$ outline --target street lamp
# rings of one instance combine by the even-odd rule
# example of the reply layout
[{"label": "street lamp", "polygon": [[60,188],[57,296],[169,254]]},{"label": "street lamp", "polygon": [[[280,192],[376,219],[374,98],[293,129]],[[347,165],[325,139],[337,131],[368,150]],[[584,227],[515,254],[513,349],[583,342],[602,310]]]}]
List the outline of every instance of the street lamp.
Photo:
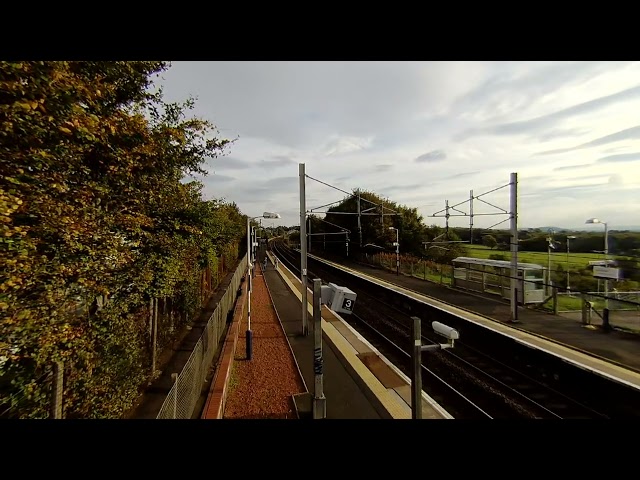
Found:
[{"label": "street lamp", "polygon": [[389,227],[389,230],[395,230],[396,232],[396,241],[394,244],[396,248],[396,272],[398,276],[399,274],[399,231],[397,228],[393,227]]},{"label": "street lamp", "polygon": [[[590,218],[585,221],[585,224],[604,224],[604,248],[605,262],[605,266],[608,266],[608,226],[607,222],[602,221],[597,218]],[[604,286],[605,292],[605,308],[608,308],[608,288],[609,280],[605,278]]]},{"label": "street lamp", "polygon": [[575,239],[578,237],[571,235],[566,236],[567,242],[567,288],[566,286],[567,291],[570,291],[570,270],[569,261],[570,245],[570,241],[571,239]]},{"label": "street lamp", "polygon": [[247,360],[252,360],[252,342],[251,319],[251,302],[252,280],[251,270],[253,266],[252,259],[252,247],[251,243],[252,235],[252,229],[250,224],[251,220],[258,218],[272,218],[270,219],[281,218],[279,213],[264,212],[263,215],[254,217],[247,217],[247,264],[248,294],[248,305],[247,309],[248,315],[248,324],[246,334],[246,356]]},{"label": "street lamp", "polygon": [[[551,284],[551,249],[556,249],[557,241],[553,240],[552,236],[547,237],[548,245],[548,261],[546,289],[547,295],[549,295],[552,289]],[[550,231],[551,236],[555,232]]]}]

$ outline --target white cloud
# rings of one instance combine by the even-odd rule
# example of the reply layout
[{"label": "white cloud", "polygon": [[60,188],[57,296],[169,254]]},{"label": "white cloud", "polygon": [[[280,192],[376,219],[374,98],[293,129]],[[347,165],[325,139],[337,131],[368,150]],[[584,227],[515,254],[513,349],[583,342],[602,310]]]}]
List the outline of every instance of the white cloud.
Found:
[{"label": "white cloud", "polygon": [[[208,162],[217,177],[206,183],[205,190],[209,195],[234,201],[247,213],[267,210],[280,211],[283,225],[299,223],[298,163],[305,163],[307,175],[346,191],[361,187],[389,196],[393,201],[419,207],[428,222],[444,224],[442,219],[427,216],[444,207],[445,200],[452,204],[467,200],[471,189],[476,195],[508,183],[512,171],[519,176],[519,226],[555,225],[582,226],[585,217],[600,215],[614,224],[640,224],[640,142],[638,114],[640,104],[640,62],[397,62],[176,62],[165,75],[164,89],[170,101],[196,95],[196,114],[215,123],[225,138],[239,137],[226,156]],[[307,197],[317,199],[317,205],[343,199],[345,193],[307,178]],[[508,187],[481,198],[508,210]],[[484,228],[501,220],[495,216],[477,217],[473,223]],[[450,224],[458,226],[468,225],[468,218],[456,217]]]},{"label": "white cloud", "polygon": [[327,156],[334,156],[354,152],[368,148],[371,144],[373,139],[371,137],[367,138],[349,137],[335,137],[329,140],[323,150],[323,154]]}]

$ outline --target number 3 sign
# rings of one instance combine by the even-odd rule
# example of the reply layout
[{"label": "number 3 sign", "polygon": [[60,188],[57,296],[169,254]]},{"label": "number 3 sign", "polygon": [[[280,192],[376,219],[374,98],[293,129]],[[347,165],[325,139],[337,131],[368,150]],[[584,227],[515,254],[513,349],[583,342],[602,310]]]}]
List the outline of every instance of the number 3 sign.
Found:
[{"label": "number 3 sign", "polygon": [[353,303],[354,303],[352,299],[347,299],[344,299],[342,306],[343,309],[352,311],[351,310],[353,309]]}]

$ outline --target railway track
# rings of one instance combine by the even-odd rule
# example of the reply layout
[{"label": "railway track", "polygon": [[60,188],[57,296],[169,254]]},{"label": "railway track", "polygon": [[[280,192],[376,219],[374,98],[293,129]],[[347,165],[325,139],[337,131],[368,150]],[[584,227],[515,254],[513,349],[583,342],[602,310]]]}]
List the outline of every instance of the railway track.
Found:
[{"label": "railway track", "polygon": [[[536,418],[545,419],[608,418],[606,415],[587,405],[556,390],[515,367],[500,361],[468,344],[463,337],[456,342],[455,348],[423,354],[423,388],[456,418]],[[379,299],[361,288],[355,289],[350,286],[358,295],[355,312],[344,318],[384,355],[406,374],[410,373],[411,324],[410,314]],[[292,271],[299,273],[299,255],[278,242],[271,245],[275,253]],[[316,264],[313,270],[307,269],[308,279],[318,278],[340,284],[342,280],[333,273],[323,269]],[[440,343],[434,332],[423,332],[423,344]]]}]

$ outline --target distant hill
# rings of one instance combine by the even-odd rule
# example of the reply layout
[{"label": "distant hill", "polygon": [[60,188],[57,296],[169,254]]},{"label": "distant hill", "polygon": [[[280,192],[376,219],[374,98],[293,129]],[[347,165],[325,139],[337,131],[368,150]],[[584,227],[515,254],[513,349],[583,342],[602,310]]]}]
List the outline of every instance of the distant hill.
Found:
[{"label": "distant hill", "polygon": [[[592,226],[591,228],[583,226],[573,228],[569,228],[550,226],[545,226],[541,227],[526,227],[521,230],[533,230],[537,228],[544,232],[548,232],[550,229],[558,233],[570,231],[587,231],[591,232],[595,230]],[[610,231],[625,231],[640,232],[640,225],[630,226],[620,225],[610,225],[609,228]]]},{"label": "distant hill", "polygon": [[534,227],[537,228],[544,232],[548,232],[550,230],[557,232],[569,231],[570,229],[554,226],[545,226],[541,227]]}]

